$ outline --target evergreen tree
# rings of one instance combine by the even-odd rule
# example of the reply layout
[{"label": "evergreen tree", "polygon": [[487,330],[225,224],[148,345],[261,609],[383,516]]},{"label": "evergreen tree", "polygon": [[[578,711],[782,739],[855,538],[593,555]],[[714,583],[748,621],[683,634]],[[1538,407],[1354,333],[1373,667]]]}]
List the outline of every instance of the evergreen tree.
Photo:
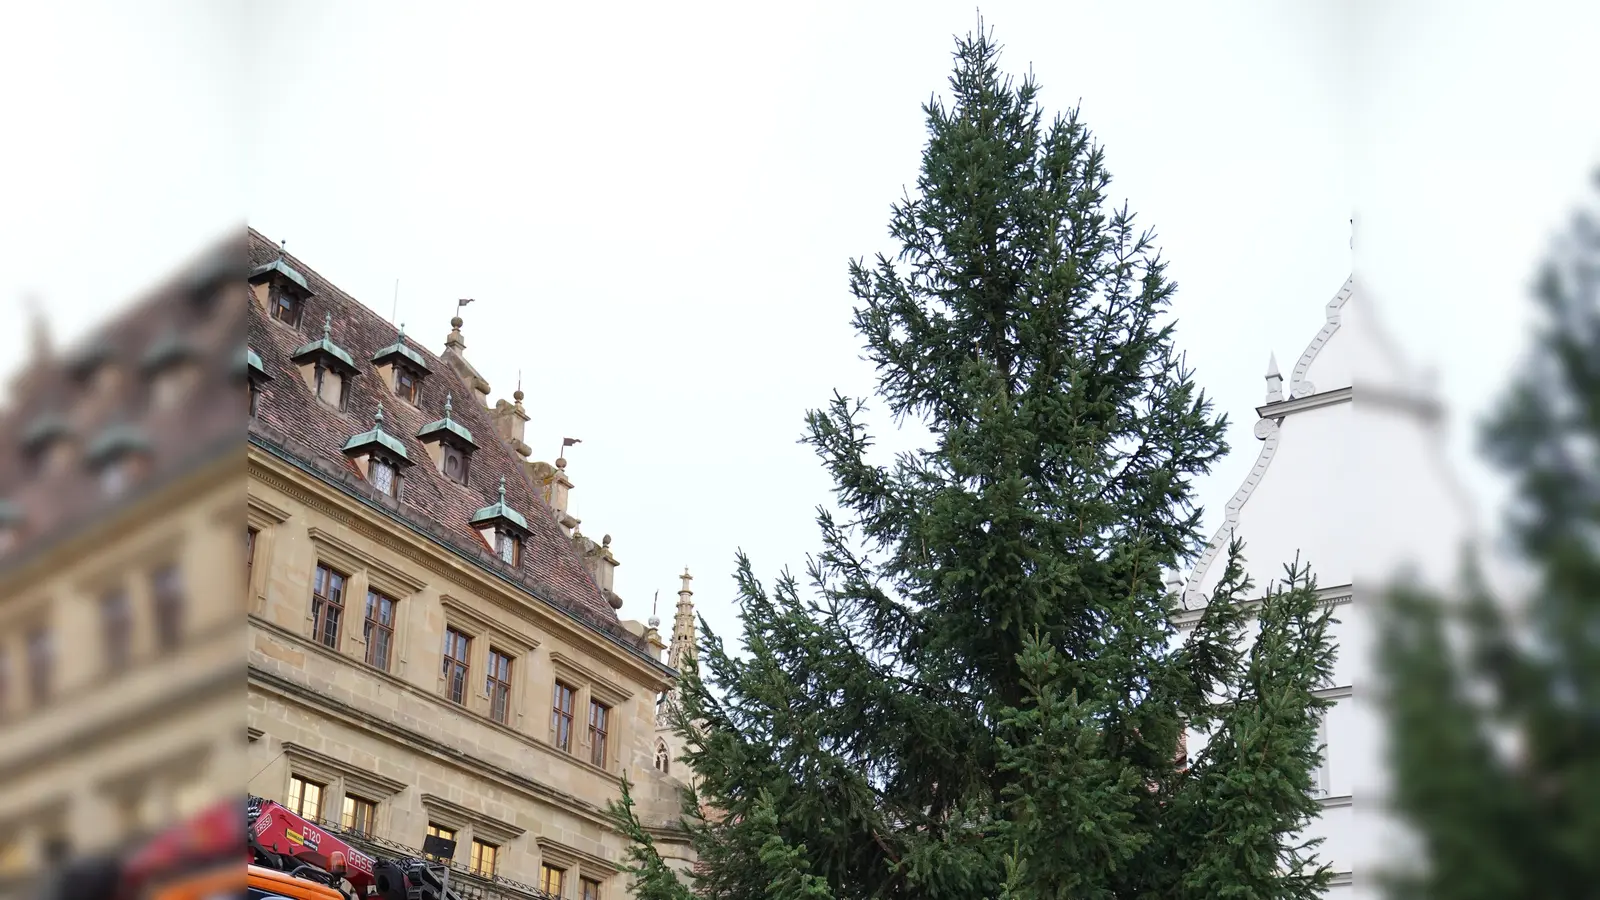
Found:
[{"label": "evergreen tree", "polygon": [[1385,678],[1395,812],[1419,839],[1421,864],[1391,873],[1391,896],[1451,900],[1595,896],[1600,879],[1600,541],[1600,290],[1600,220],[1582,213],[1541,271],[1534,294],[1543,320],[1529,358],[1483,431],[1488,455],[1513,481],[1516,499],[1508,525],[1514,552],[1533,577],[1530,592],[1513,607],[1493,594],[1475,566],[1470,566],[1460,597],[1454,602],[1413,585],[1398,588],[1385,606],[1378,655]]},{"label": "evergreen tree", "polygon": [[[807,437],[834,480],[841,516],[819,510],[822,550],[809,561],[806,584],[787,574],[764,586],[741,553],[736,578],[746,653],[736,657],[707,626],[699,670],[685,672],[681,721],[700,795],[718,817],[689,820],[703,867],[693,889],[704,898],[1285,898],[1314,896],[1327,877],[1292,837],[1316,811],[1310,773],[1318,759],[1315,689],[1333,658],[1308,572],[1291,566],[1285,588],[1251,608],[1235,544],[1226,575],[1197,629],[1180,643],[1163,573],[1190,557],[1200,542],[1190,483],[1225,452],[1224,427],[1177,354],[1165,313],[1174,289],[1152,240],[1127,209],[1107,208],[1104,155],[1075,111],[1046,123],[1031,76],[1016,83],[999,72],[997,44],[980,30],[957,44],[950,100],[925,105],[929,137],[915,194],[894,205],[890,230],[900,252],[850,266],[856,327],[878,372],[878,399],[892,416],[927,426],[929,445],[886,464],[872,460],[865,402],[840,396],[807,417]],[[688,888],[669,876],[626,798],[614,812],[636,840],[634,870],[644,898],[689,897]],[[1215,735],[1191,766],[1177,756],[1186,723]],[[1244,641],[1246,618],[1260,614],[1261,637]]]}]

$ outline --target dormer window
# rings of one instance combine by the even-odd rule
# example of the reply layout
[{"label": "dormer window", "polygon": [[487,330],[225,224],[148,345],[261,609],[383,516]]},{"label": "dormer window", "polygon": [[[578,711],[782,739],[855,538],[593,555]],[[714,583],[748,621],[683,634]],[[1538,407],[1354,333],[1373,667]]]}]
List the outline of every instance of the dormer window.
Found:
[{"label": "dormer window", "polygon": [[110,497],[123,493],[138,474],[150,446],[140,430],[132,425],[113,425],[101,433],[89,447],[86,460],[99,480],[103,491]]},{"label": "dormer window", "polygon": [[267,373],[260,357],[247,345],[241,363],[242,372],[248,384],[249,396],[249,414],[253,419],[257,414],[257,409],[262,385],[266,382],[271,380],[271,376]]},{"label": "dormer window", "polygon": [[464,486],[469,484],[470,457],[477,448],[470,431],[452,418],[453,396],[447,395],[444,406],[444,418],[425,425],[417,432],[417,439],[422,441],[439,472],[450,480]]},{"label": "dormer window", "polygon": [[196,354],[194,349],[178,332],[169,333],[151,345],[143,361],[144,367],[152,380],[153,399],[157,408],[164,409],[174,407],[180,402],[191,383],[195,370],[192,364]]},{"label": "dormer window", "polygon": [[386,496],[399,499],[402,485],[402,470],[412,464],[404,446],[398,439],[383,430],[383,411],[381,403],[375,412],[373,429],[353,437],[346,442],[342,452],[353,462],[366,480]]},{"label": "dormer window", "polygon": [[495,535],[498,543],[497,554],[501,560],[514,567],[520,565],[521,542],[519,537],[506,531],[500,531]]},{"label": "dormer window", "polygon": [[66,420],[54,412],[46,410],[34,418],[22,434],[22,448],[25,458],[36,473],[59,471],[69,464],[74,456],[71,430]]},{"label": "dormer window", "polygon": [[404,365],[395,365],[394,387],[396,395],[407,402],[415,405],[417,401],[420,379]]},{"label": "dormer window", "polygon": [[421,383],[430,370],[423,355],[411,347],[406,341],[402,324],[395,342],[374,354],[372,360],[379,373],[397,397],[414,406],[419,403]]},{"label": "dormer window", "polygon": [[299,328],[306,302],[312,296],[312,292],[304,276],[287,264],[281,256],[277,259],[254,269],[246,277],[256,300],[271,318],[293,328]]},{"label": "dormer window", "polygon": [[507,505],[505,497],[505,478],[500,479],[498,502],[477,511],[469,522],[477,530],[488,545],[502,561],[514,567],[521,565],[522,542],[529,533],[527,522],[521,514]]},{"label": "dormer window", "polygon": [[297,365],[307,386],[320,401],[334,409],[344,410],[347,400],[347,383],[359,371],[348,353],[336,344],[331,337],[332,313],[325,317],[322,339],[302,345],[291,357],[291,361]]}]

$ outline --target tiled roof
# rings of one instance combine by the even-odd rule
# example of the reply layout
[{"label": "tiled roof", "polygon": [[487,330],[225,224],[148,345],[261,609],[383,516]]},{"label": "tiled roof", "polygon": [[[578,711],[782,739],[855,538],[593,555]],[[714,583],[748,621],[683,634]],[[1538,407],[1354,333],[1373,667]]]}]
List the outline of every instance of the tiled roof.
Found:
[{"label": "tiled roof", "polygon": [[[448,363],[428,351],[418,351],[429,373],[422,379],[416,407],[399,399],[382,381],[370,359],[397,341],[397,327],[327,281],[302,261],[285,254],[284,261],[313,291],[301,312],[299,331],[269,317],[252,302],[248,304],[248,342],[273,380],[264,383],[251,434],[321,475],[388,509],[415,530],[431,536],[643,654],[649,655],[644,641],[621,627],[572,543],[558,525],[552,510],[536,494],[521,460],[498,438],[489,410],[473,399],[477,396]],[[351,437],[369,430],[381,401],[385,436],[400,442],[415,465],[406,470],[399,502],[368,487],[341,451]],[[290,362],[297,349],[323,336],[325,318],[332,315],[329,338],[355,360],[360,373],[351,380],[344,411],[333,410],[315,398]],[[472,454],[470,486],[461,486],[440,474],[416,436],[424,424],[443,419],[446,395],[453,397],[450,419],[473,434],[492,436]],[[505,479],[505,504],[523,515],[530,531],[516,569],[501,561],[468,523],[477,512],[498,502],[500,480]],[[279,258],[280,246],[251,229],[249,267],[259,271]]]},{"label": "tiled roof", "polygon": [[[78,345],[43,358],[25,358],[9,373],[11,392],[0,412],[0,504],[8,508],[21,528],[20,540],[0,558],[0,571],[138,498],[144,490],[181,478],[197,466],[237,448],[245,411],[239,368],[244,320],[235,280],[242,271],[244,242],[238,239],[215,246],[200,260],[99,326]],[[168,407],[152,403],[157,370],[144,366],[149,358],[170,361],[179,342],[200,371],[188,393]],[[95,456],[127,449],[145,451],[148,464],[127,490],[111,497],[91,472]],[[76,458],[60,469],[42,469],[33,463],[33,454],[62,439],[76,445]],[[96,365],[114,365],[115,379],[93,379]]]}]

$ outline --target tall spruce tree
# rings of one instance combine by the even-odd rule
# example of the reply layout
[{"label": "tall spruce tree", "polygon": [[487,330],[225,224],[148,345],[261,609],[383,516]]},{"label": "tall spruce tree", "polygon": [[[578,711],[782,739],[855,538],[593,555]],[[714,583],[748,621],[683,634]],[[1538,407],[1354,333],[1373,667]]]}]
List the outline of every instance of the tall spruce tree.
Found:
[{"label": "tall spruce tree", "polygon": [[1534,294],[1542,321],[1529,359],[1484,427],[1487,456],[1511,477],[1515,500],[1507,525],[1518,564],[1533,576],[1526,596],[1509,603],[1494,594],[1476,565],[1470,566],[1459,597],[1447,598],[1412,585],[1395,589],[1380,627],[1379,660],[1389,689],[1385,694],[1395,812],[1419,840],[1420,856],[1390,875],[1389,895],[1424,900],[1595,897],[1600,880],[1600,293],[1600,218],[1581,213],[1540,271]]},{"label": "tall spruce tree", "polygon": [[[1126,208],[1108,209],[1105,158],[1075,111],[1046,123],[1032,77],[1016,82],[1000,74],[997,44],[980,29],[957,43],[950,99],[925,105],[929,136],[915,193],[894,206],[890,229],[899,253],[850,265],[856,327],[878,372],[878,400],[892,416],[928,427],[926,448],[874,462],[864,402],[840,396],[808,415],[806,437],[834,479],[840,515],[819,511],[823,549],[809,561],[806,585],[786,574],[767,589],[741,553],[736,578],[746,652],[736,657],[707,626],[698,669],[685,672],[680,723],[698,790],[687,809],[702,868],[692,890],[706,898],[1273,898],[1312,897],[1327,878],[1293,836],[1316,811],[1310,772],[1318,760],[1315,689],[1332,666],[1325,619],[1306,570],[1292,566],[1284,588],[1251,608],[1236,546],[1204,619],[1180,642],[1163,574],[1197,549],[1199,517],[1189,483],[1224,453],[1224,427],[1176,353],[1165,311],[1175,288],[1156,250]],[[637,893],[653,900],[691,895],[660,860],[627,795],[614,813],[634,838]],[[1185,723],[1214,735],[1191,765],[1178,756]],[[1246,617],[1260,614],[1260,638],[1245,642]]]}]

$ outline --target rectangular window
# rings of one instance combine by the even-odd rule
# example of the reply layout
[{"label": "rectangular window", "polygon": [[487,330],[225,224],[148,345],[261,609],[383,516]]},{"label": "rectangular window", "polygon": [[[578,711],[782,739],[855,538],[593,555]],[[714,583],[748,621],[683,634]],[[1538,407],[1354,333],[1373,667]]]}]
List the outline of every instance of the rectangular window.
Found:
[{"label": "rectangular window", "polygon": [[575,692],[573,688],[558,681],[555,685],[553,702],[552,723],[553,738],[555,745],[564,751],[570,752],[575,698]]},{"label": "rectangular window", "polygon": [[587,878],[581,878],[581,900],[600,900],[600,883],[595,880]]},{"label": "rectangular window", "polygon": [[376,803],[357,796],[345,794],[341,816],[341,828],[365,835],[373,835],[374,829]]},{"label": "rectangular window", "polygon": [[[427,835],[440,838],[444,840],[454,842],[456,839],[456,832],[452,829],[446,828],[430,822],[427,828]],[[429,856],[439,862],[447,863],[451,860],[438,856]]]},{"label": "rectangular window", "polygon": [[414,405],[417,401],[418,387],[419,383],[415,375],[406,367],[396,364],[395,369],[395,393],[401,398]]},{"label": "rectangular window", "polygon": [[246,545],[245,549],[247,573],[247,586],[250,582],[253,575],[253,565],[258,533],[257,529],[251,527],[247,529]]},{"label": "rectangular window", "polygon": [[443,673],[446,680],[446,694],[453,702],[464,705],[466,701],[468,683],[470,638],[453,628],[446,628],[443,665]]},{"label": "rectangular window", "polygon": [[315,821],[321,817],[325,785],[312,781],[301,776],[291,776],[288,801],[285,805],[290,811],[308,820]]},{"label": "rectangular window", "polygon": [[610,708],[600,703],[591,701],[589,719],[589,735],[591,746],[591,761],[594,765],[602,767],[606,766],[608,725]]},{"label": "rectangular window", "polygon": [[489,669],[487,677],[486,692],[490,699],[491,717],[502,724],[509,724],[509,710],[511,687],[511,657],[491,647],[489,657]]},{"label": "rectangular window", "polygon": [[181,577],[181,571],[176,564],[167,564],[156,570],[151,579],[157,638],[161,649],[171,649],[178,646],[183,637],[185,612],[184,594]]},{"label": "rectangular window", "polygon": [[38,626],[29,632],[26,642],[30,697],[35,705],[41,705],[47,701],[52,691],[52,682],[54,658],[54,646],[53,635],[46,626]]},{"label": "rectangular window", "polygon": [[257,417],[258,412],[258,403],[260,392],[259,387],[253,382],[248,385],[249,397],[248,413],[251,418]]},{"label": "rectangular window", "polygon": [[470,868],[473,873],[483,876],[492,878],[496,873],[496,867],[498,850],[497,846],[474,839],[471,843]]},{"label": "rectangular window", "polygon": [[338,649],[346,576],[320,564],[315,569],[312,609],[313,627],[313,638],[329,648]]},{"label": "rectangular window", "polygon": [[561,896],[563,891],[565,870],[546,864],[541,864],[539,889],[547,894],[555,896]]},{"label": "rectangular window", "polygon": [[390,496],[395,496],[397,480],[395,468],[387,462],[375,458],[370,461],[369,470],[371,483],[381,492]]},{"label": "rectangular window", "polygon": [[369,591],[367,596],[363,637],[366,643],[366,663],[384,671],[388,671],[393,637],[395,601],[375,591]]},{"label": "rectangular window", "polygon": [[501,531],[497,533],[498,554],[503,561],[513,566],[520,565],[520,543],[514,535]]},{"label": "rectangular window", "polygon": [[102,597],[100,607],[105,660],[107,670],[114,673],[123,671],[131,660],[132,634],[132,611],[127,593],[122,588],[115,588]]},{"label": "rectangular window", "polygon": [[1330,768],[1326,709],[1318,716],[1317,731],[1317,739],[1321,755],[1321,761],[1313,774],[1314,780],[1313,790],[1315,796],[1320,798],[1329,796],[1331,791]]},{"label": "rectangular window", "polygon": [[293,327],[298,327],[300,315],[300,305],[297,298],[285,291],[273,291],[272,313],[274,318]]}]

